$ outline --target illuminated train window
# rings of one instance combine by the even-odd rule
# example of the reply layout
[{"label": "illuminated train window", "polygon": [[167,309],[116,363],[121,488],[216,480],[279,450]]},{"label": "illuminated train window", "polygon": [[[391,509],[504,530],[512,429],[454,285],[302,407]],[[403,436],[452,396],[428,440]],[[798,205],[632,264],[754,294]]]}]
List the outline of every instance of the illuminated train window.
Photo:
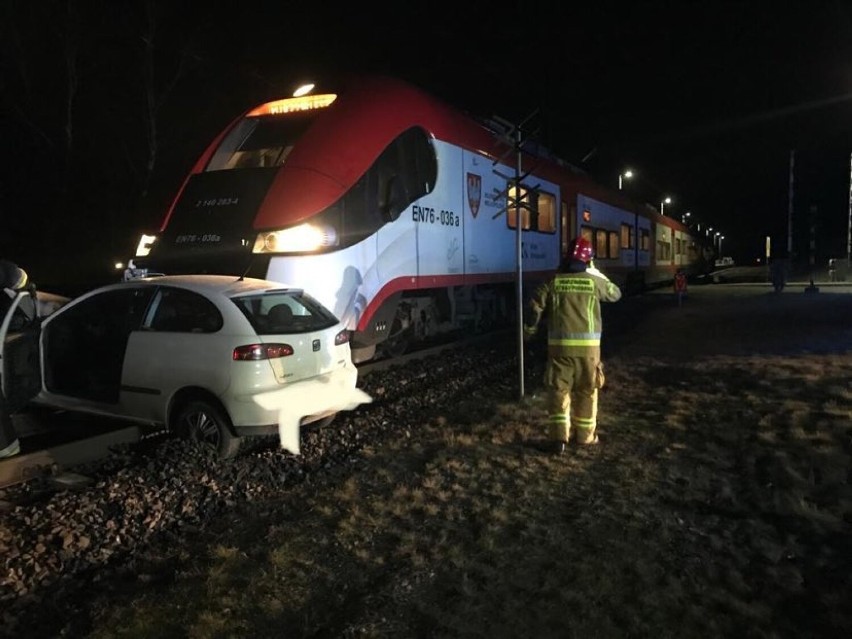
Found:
[{"label": "illuminated train window", "polygon": [[[507,191],[508,195],[507,201],[511,203],[520,200],[522,229],[546,233],[556,233],[556,199],[553,194],[541,191],[537,192],[529,192],[521,186],[520,193],[520,198],[517,198],[516,186],[510,186]],[[507,209],[507,223],[510,228],[517,228],[518,207],[509,205]]]},{"label": "illuminated train window", "polygon": [[618,232],[604,229],[596,228],[584,225],[581,229],[581,236],[591,243],[594,248],[594,255],[596,259],[618,259],[620,256],[621,238]]},{"label": "illuminated train window", "polygon": [[632,249],[634,246],[634,238],[633,227],[628,224],[621,224],[621,240],[620,245],[622,249]]}]

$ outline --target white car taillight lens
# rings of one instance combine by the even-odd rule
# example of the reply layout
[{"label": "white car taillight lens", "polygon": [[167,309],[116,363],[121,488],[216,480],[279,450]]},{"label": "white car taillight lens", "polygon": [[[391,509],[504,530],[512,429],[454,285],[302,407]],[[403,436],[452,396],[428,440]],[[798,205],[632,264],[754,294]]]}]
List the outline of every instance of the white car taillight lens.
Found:
[{"label": "white car taillight lens", "polygon": [[341,345],[349,342],[351,337],[351,333],[348,329],[344,329],[337,334],[334,341],[335,345]]},{"label": "white car taillight lens", "polygon": [[271,343],[267,344],[253,344],[236,347],[233,352],[233,361],[255,361],[282,358],[292,355],[294,351],[290,345],[279,343]]}]

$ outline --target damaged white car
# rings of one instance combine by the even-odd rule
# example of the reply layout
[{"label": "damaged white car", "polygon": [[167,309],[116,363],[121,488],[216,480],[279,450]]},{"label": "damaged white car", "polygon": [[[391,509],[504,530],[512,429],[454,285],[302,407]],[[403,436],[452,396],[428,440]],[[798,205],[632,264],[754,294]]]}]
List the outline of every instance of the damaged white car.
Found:
[{"label": "damaged white car", "polygon": [[[291,418],[298,427],[309,423],[328,424],[337,412],[370,400],[356,388],[357,370],[350,359],[349,334],[336,317],[304,290],[265,280],[211,275],[175,275],[140,279],[101,287],[72,300],[24,334],[29,339],[9,347],[4,333],[3,384],[18,397],[29,392],[34,403],[62,409],[94,413],[161,427],[210,446],[224,459],[236,454],[244,437],[279,433],[285,418]],[[28,367],[6,367],[14,360],[31,362]],[[26,352],[37,352],[37,357],[24,358]]]}]

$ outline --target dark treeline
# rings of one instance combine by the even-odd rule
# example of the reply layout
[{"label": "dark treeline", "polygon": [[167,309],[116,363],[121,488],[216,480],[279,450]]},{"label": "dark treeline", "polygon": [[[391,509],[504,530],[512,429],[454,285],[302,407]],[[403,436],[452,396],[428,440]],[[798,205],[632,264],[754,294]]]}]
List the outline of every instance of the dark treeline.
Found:
[{"label": "dark treeline", "polygon": [[0,177],[0,255],[23,265],[42,288],[76,293],[116,278],[113,262],[130,258],[140,231],[156,227],[191,165],[203,149],[226,124],[253,103],[287,94],[296,78],[276,80],[273,65],[251,67],[240,61],[250,20],[239,13],[223,20],[224,8],[208,2],[200,12],[196,3],[137,0],[126,2],[57,0],[42,2],[15,0],[2,3],[0,26],[3,162]]}]

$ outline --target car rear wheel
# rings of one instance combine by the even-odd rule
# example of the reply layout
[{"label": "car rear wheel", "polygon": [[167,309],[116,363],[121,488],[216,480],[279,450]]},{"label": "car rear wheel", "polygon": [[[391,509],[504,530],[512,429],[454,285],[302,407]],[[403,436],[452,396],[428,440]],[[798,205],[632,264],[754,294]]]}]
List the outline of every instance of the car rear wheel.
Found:
[{"label": "car rear wheel", "polygon": [[214,451],[220,458],[225,459],[235,456],[239,450],[242,440],[232,432],[229,418],[220,408],[204,400],[193,400],[188,402],[180,409],[177,419],[178,433],[190,440],[198,443]]}]

